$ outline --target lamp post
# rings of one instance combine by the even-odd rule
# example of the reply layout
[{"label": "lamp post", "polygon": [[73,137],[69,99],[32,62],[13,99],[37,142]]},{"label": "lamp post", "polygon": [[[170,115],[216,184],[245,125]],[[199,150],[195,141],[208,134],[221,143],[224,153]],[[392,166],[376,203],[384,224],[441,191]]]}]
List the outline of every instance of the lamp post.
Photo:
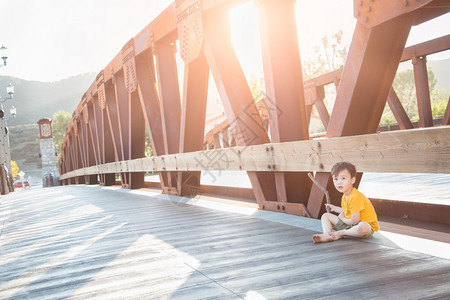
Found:
[{"label": "lamp post", "polygon": [[[2,194],[7,194],[8,192],[13,190],[12,185],[12,179],[11,158],[9,138],[9,134],[7,126],[5,112],[2,104],[8,100],[13,99],[14,91],[14,87],[10,82],[6,88],[8,96],[7,98],[0,97],[0,164],[2,167],[1,171],[3,175],[3,166],[6,166],[8,170],[8,174],[4,174],[6,175],[1,177],[1,184]],[[16,107],[12,107],[10,112],[14,118],[17,112]],[[7,182],[7,178],[10,178],[10,186],[8,186]]]},{"label": "lamp post", "polygon": [[[4,54],[1,58],[3,61],[3,65],[0,65],[2,67],[7,65],[7,58],[9,58],[5,55]],[[0,46],[0,51],[4,52],[4,51],[8,49],[2,44],[1,48]]]}]

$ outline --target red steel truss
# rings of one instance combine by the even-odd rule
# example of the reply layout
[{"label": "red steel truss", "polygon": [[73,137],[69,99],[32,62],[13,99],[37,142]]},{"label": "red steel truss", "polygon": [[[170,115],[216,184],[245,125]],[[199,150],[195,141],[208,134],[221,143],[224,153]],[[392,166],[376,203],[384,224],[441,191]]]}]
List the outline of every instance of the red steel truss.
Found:
[{"label": "red steel truss", "polygon": [[[317,110],[326,130],[326,138],[336,138],[376,133],[386,104],[390,107],[401,129],[412,129],[413,125],[391,86],[400,61],[412,60],[414,68],[420,121],[419,127],[433,127],[426,68],[426,55],[450,49],[450,35],[404,49],[411,27],[449,12],[450,8],[447,0],[354,0],[354,13],[357,23],[344,68],[303,82],[293,0],[255,0],[258,11],[266,95],[266,100],[257,104],[254,100],[240,64],[231,43],[229,17],[229,9],[245,0],[177,0],[124,46],[121,51],[99,74],[80,102],[67,129],[60,160],[60,171],[63,184],[91,184],[114,185],[115,173],[71,175],[73,171],[120,161],[127,166],[119,170],[123,187],[134,189],[144,187],[144,172],[157,169],[132,168],[133,161],[145,157],[145,132],[148,131],[155,158],[198,151],[198,157],[208,157],[205,144],[208,149],[236,146],[237,158],[248,146],[311,140],[308,131],[313,104]],[[275,164],[268,164],[265,171],[251,169],[247,171],[259,208],[315,217],[323,211],[324,193],[309,180],[306,171],[285,171]],[[158,168],[163,193],[192,196],[201,191],[199,170],[178,171],[178,167],[172,168]],[[208,83],[210,71],[218,89],[228,120],[205,136],[205,124]],[[337,94],[333,110],[329,113],[324,104],[324,85],[335,83]],[[333,193],[328,167],[320,163],[314,178]],[[181,100],[176,61],[177,41],[181,58],[185,65]],[[450,109],[448,105],[441,124],[450,125]],[[272,147],[267,146],[267,155],[277,156]],[[210,160],[200,170],[214,169]],[[317,151],[321,151],[319,141]]]}]

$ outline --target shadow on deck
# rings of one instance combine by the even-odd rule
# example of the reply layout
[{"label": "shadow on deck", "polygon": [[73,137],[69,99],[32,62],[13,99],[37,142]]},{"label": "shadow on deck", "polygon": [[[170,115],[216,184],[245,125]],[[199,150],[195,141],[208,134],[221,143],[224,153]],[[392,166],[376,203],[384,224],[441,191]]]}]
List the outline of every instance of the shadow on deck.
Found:
[{"label": "shadow on deck", "polygon": [[450,297],[448,278],[450,271],[450,244],[385,232],[368,241],[345,239],[331,243],[314,245],[310,237],[321,228],[318,221],[289,215],[255,210],[251,205],[235,206],[220,200],[206,197],[189,200],[173,196],[162,195],[147,190],[135,191],[80,185],[18,191],[3,197],[0,209],[0,299],[23,299],[29,297],[43,299],[69,298],[74,299],[98,298],[111,299],[155,298],[186,299],[222,299],[342,298],[346,297],[445,298]]}]

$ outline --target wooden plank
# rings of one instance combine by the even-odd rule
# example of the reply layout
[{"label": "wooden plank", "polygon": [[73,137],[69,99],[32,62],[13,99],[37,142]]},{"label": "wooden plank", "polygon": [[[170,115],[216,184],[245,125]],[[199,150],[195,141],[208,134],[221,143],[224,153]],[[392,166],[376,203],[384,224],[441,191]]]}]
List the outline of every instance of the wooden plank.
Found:
[{"label": "wooden plank", "polygon": [[[203,299],[240,298],[256,295],[269,299],[280,298],[301,299],[323,297],[345,298],[360,293],[367,297],[444,298],[450,294],[448,282],[450,260],[403,250],[394,246],[380,245],[370,240],[346,239],[326,244],[312,244],[311,237],[314,231],[244,215],[183,204],[180,197],[149,194],[137,194],[97,187],[75,186],[64,186],[47,189],[33,189],[9,194],[0,208],[1,226],[0,246],[2,250],[0,269],[2,276],[0,283],[0,298],[25,298],[31,295],[36,298],[71,298],[90,299],[95,297],[132,299],[137,298]],[[336,276],[336,269],[345,268],[347,276]]]},{"label": "wooden plank", "polygon": [[77,170],[61,175],[61,179],[82,175],[121,172],[164,171],[168,170],[187,171],[220,170],[275,171],[313,171],[328,172],[337,161],[352,161],[356,166],[358,171],[365,172],[422,173],[450,173],[450,126],[439,127],[387,132],[355,136],[271,144],[202,151],[180,154],[169,155],[111,163]]}]

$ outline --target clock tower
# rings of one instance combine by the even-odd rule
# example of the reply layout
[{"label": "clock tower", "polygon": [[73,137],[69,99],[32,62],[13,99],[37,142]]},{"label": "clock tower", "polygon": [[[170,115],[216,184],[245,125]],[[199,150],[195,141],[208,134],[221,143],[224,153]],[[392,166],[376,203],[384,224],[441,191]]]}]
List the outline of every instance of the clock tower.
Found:
[{"label": "clock tower", "polygon": [[55,148],[53,140],[52,127],[52,122],[49,118],[44,118],[38,121],[40,136],[40,155],[42,164],[43,187],[49,186],[58,185],[58,181],[59,175],[58,169],[56,165],[56,155]]}]

